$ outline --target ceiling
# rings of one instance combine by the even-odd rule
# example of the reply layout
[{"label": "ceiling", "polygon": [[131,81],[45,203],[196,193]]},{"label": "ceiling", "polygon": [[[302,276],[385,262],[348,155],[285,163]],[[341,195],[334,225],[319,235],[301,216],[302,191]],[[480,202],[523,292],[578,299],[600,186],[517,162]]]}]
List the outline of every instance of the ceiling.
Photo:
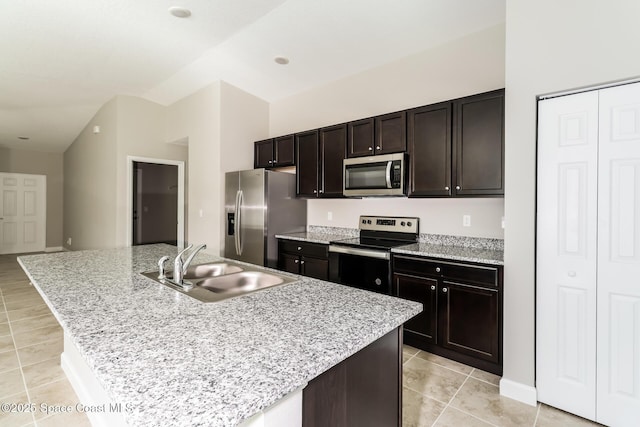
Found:
[{"label": "ceiling", "polygon": [[[167,105],[217,80],[223,80],[270,102],[407,56],[504,22],[505,18],[505,0],[112,0],[6,0],[0,9],[0,146],[33,150],[60,152],[66,149],[102,105],[116,95],[133,95]],[[176,18],[168,13],[169,6],[184,6],[193,12],[189,18]],[[276,56],[288,57],[289,65],[279,65],[273,61]]]}]

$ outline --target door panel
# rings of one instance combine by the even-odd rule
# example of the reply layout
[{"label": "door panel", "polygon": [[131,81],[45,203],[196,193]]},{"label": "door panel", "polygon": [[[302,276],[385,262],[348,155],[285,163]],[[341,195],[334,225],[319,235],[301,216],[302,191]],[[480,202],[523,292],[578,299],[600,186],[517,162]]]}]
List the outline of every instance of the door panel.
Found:
[{"label": "door panel", "polygon": [[539,102],[538,155],[536,293],[536,387],[540,401],[590,419],[595,419],[596,314],[596,269],[598,102],[598,94],[589,92],[574,96],[555,98]]},{"label": "door panel", "polygon": [[235,231],[240,233],[241,248],[241,252],[238,258],[243,261],[259,265],[264,265],[265,261],[265,218],[266,214],[265,205],[265,175],[264,170],[260,169],[240,171],[240,188],[242,201],[240,207],[240,221],[238,221],[238,213],[236,213],[236,224],[239,228]]},{"label": "door panel", "polygon": [[320,129],[320,175],[321,184],[320,187],[320,197],[342,197],[343,193],[343,180],[344,182],[343,162],[346,151],[347,129],[346,125],[339,125],[326,128]]},{"label": "door panel", "polygon": [[423,303],[423,311],[416,316],[404,323],[405,332],[411,332],[420,335],[420,340],[428,343],[437,344],[437,296],[438,280],[430,278],[417,277],[401,274],[394,274],[394,289],[395,295],[401,298]]},{"label": "door panel", "polygon": [[223,220],[225,221],[225,239],[224,256],[230,258],[236,259],[239,255],[236,249],[236,242],[235,238],[236,234],[235,224],[236,206],[236,197],[239,190],[239,172],[229,172],[225,174],[225,216]]},{"label": "door panel", "polygon": [[608,425],[625,426],[637,425],[637,421],[640,417],[640,283],[638,279],[640,275],[640,84],[631,84],[600,90],[599,162],[598,257],[598,328],[597,379],[598,383],[597,404],[597,421]]},{"label": "door panel", "polygon": [[44,251],[46,243],[46,177],[41,175],[35,175],[0,173],[0,254]]}]

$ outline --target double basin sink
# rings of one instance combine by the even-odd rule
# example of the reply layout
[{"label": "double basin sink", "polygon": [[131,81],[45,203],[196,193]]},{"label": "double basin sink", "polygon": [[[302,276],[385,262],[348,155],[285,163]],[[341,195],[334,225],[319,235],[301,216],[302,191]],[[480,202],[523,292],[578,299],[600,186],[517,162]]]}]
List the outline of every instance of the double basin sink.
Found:
[{"label": "double basin sink", "polygon": [[297,278],[266,271],[254,266],[237,264],[225,261],[189,266],[183,278],[194,286],[189,289],[185,289],[171,282],[173,272],[168,272],[167,276],[169,280],[159,279],[157,271],[142,274],[159,283],[204,302],[213,302],[236,296],[242,295],[259,290],[295,281]]}]

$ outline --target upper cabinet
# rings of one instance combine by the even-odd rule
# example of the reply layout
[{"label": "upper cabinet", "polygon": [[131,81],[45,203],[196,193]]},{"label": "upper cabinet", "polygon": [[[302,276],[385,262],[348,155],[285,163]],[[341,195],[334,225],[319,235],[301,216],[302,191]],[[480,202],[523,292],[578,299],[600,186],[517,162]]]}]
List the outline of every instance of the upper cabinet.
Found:
[{"label": "upper cabinet", "polygon": [[345,157],[347,134],[347,128],[346,124],[342,124],[296,134],[297,194],[302,197],[342,197],[343,183],[343,161]]},{"label": "upper cabinet", "polygon": [[406,112],[402,111],[356,121],[348,123],[348,146],[347,157],[355,157],[402,152],[406,150]]},{"label": "upper cabinet", "polygon": [[268,168],[292,166],[295,165],[294,135],[288,135],[256,142],[254,145],[254,168]]},{"label": "upper cabinet", "polygon": [[458,196],[476,195],[497,196],[504,196],[504,90],[498,90],[456,100],[454,104],[455,112],[454,141],[454,194]]}]

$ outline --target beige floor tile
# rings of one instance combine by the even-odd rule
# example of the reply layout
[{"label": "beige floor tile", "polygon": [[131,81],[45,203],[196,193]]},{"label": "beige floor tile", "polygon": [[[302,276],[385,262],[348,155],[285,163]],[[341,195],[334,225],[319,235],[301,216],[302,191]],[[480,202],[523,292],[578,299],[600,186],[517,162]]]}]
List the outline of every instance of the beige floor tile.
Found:
[{"label": "beige floor tile", "polygon": [[465,375],[469,375],[473,369],[473,368],[458,362],[424,351],[419,351],[416,356],[417,357],[445,367],[461,373]]},{"label": "beige floor tile", "polygon": [[20,369],[15,369],[0,374],[0,399],[10,396],[15,395],[26,392],[22,376]]},{"label": "beige floor tile", "polygon": [[15,290],[20,290],[30,288],[32,289],[33,287],[28,279],[23,275],[22,277],[9,279],[5,278],[0,278],[0,290],[4,293],[2,294],[10,293]]},{"label": "beige floor tile", "polygon": [[485,421],[501,427],[518,427],[527,425],[529,426],[533,425],[536,416],[537,408],[505,397],[500,396],[498,387],[493,385],[470,377],[458,392],[450,405],[465,412],[469,413]]},{"label": "beige floor tile", "polygon": [[491,427],[492,425],[470,415],[448,406],[433,427]]},{"label": "beige floor tile", "polygon": [[402,427],[430,427],[438,417],[446,405],[444,403],[438,402],[410,389],[403,387]]},{"label": "beige floor tile", "polygon": [[76,427],[91,427],[90,422],[86,414],[74,410],[73,412],[67,413],[62,413],[58,414],[42,419],[37,422],[38,427],[67,427],[71,426]]},{"label": "beige floor tile", "polygon": [[23,298],[14,299],[10,301],[5,299],[5,306],[7,311],[17,310],[44,304],[44,300],[38,295],[30,295]]},{"label": "beige floor tile", "polygon": [[32,296],[40,296],[40,294],[34,287],[25,285],[24,286],[8,289],[3,290],[3,296],[6,301],[11,301],[15,300],[22,299]]},{"label": "beige floor tile", "polygon": [[46,314],[46,315],[18,320],[18,321],[11,322],[11,327],[14,334],[27,331],[44,327],[55,326],[60,324],[58,322],[52,314]]},{"label": "beige floor tile", "polygon": [[0,323],[0,337],[4,336],[11,335],[11,330],[8,323]]},{"label": "beige floor tile", "polygon": [[0,352],[4,352],[14,350],[15,348],[13,339],[11,335],[7,335],[9,336],[0,336]]},{"label": "beige floor tile", "polygon": [[27,388],[29,389],[37,387],[65,378],[65,374],[60,366],[60,357],[54,357],[56,358],[46,360],[32,365],[26,366],[22,368]]},{"label": "beige floor tile", "polygon": [[408,345],[403,344],[403,348],[402,349],[403,353],[409,354],[410,355],[414,355],[418,353],[419,349],[416,348]]},{"label": "beige floor tile", "polygon": [[446,403],[450,400],[467,377],[459,373],[417,357],[414,357],[403,366],[403,385],[428,397]]},{"label": "beige floor tile", "polygon": [[8,317],[6,312],[4,308],[4,306],[0,301],[0,324],[8,322]]},{"label": "beige floor tile", "polygon": [[471,377],[490,383],[494,385],[499,386],[499,384],[501,377],[497,375],[484,371],[480,370],[476,368],[471,373]]},{"label": "beige floor tile", "polygon": [[58,336],[62,337],[63,333],[62,329],[59,325],[55,325],[12,334],[16,348],[19,348],[36,344],[51,340]]},{"label": "beige floor tile", "polygon": [[30,346],[19,348],[17,351],[20,362],[23,367],[50,359],[57,358],[59,359],[63,351],[63,337],[59,336],[53,340]]},{"label": "beige floor tile", "polygon": [[[16,412],[10,412],[0,411],[0,426],[7,427],[24,427],[32,425],[34,419],[32,413],[25,410],[24,406],[17,406],[12,408]],[[2,403],[28,405],[29,403],[26,393],[21,393],[21,394],[2,399]],[[18,411],[19,408],[23,411]]]},{"label": "beige floor tile", "polygon": [[403,353],[403,365],[410,360],[413,356],[414,355],[410,355],[404,352]]},{"label": "beige floor tile", "polygon": [[536,427],[579,427],[598,426],[601,425],[591,421],[563,411],[545,404],[541,404],[536,423]]},{"label": "beige floor tile", "polygon": [[[29,392],[32,404],[34,403],[39,407],[43,403],[49,406],[58,405],[68,405],[75,406],[79,401],[68,380],[66,378],[35,388],[30,388]],[[36,420],[52,415],[46,413],[46,412],[38,411],[35,415]]]},{"label": "beige floor tile", "polygon": [[12,350],[10,351],[0,353],[0,372],[4,372],[15,369],[19,369],[20,367],[18,360],[16,350]]},{"label": "beige floor tile", "polygon": [[17,310],[7,311],[7,315],[10,322],[12,322],[23,319],[31,317],[35,317],[40,316],[47,314],[51,314],[51,312],[45,303],[22,309]]}]

